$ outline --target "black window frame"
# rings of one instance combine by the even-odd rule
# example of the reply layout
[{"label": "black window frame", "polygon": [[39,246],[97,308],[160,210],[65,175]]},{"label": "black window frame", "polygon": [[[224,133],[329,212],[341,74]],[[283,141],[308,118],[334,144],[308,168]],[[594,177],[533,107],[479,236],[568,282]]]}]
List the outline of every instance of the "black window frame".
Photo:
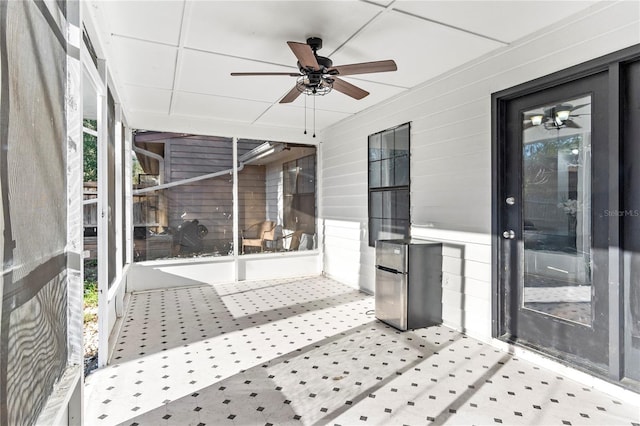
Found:
[{"label": "black window frame", "polygon": [[[367,158],[368,170],[368,245],[373,248],[381,232],[392,232],[398,234],[403,238],[410,238],[411,217],[410,212],[410,188],[411,126],[409,122],[372,134],[368,136]],[[393,135],[393,148],[389,149],[389,139]],[[396,137],[399,135],[406,136],[406,140]]]}]

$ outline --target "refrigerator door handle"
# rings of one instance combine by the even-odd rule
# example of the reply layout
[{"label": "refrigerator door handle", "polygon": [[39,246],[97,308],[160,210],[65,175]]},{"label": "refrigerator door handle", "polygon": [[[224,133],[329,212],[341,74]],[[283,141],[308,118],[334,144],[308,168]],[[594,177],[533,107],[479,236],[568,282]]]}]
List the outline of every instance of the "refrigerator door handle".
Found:
[{"label": "refrigerator door handle", "polygon": [[398,271],[395,269],[394,269],[379,265],[376,265],[377,269],[379,269],[383,271],[395,274],[402,274],[402,272]]}]

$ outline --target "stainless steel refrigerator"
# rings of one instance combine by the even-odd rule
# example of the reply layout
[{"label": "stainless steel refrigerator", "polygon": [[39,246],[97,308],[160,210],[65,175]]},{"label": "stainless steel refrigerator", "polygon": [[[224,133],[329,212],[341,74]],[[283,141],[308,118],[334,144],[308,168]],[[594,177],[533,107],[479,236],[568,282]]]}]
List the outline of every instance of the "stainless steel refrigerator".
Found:
[{"label": "stainless steel refrigerator", "polygon": [[376,242],[375,317],[392,326],[401,330],[420,328],[442,323],[442,243],[411,239],[409,240],[380,240]]}]

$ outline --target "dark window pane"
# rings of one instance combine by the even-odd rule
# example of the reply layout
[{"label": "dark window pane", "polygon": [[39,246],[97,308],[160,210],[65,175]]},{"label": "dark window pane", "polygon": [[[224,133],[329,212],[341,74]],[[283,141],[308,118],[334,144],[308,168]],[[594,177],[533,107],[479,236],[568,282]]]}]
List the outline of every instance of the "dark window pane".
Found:
[{"label": "dark window pane", "polygon": [[313,181],[311,177],[305,174],[300,174],[298,177],[298,193],[301,194],[306,194],[314,192],[314,185]]},{"label": "dark window pane", "polygon": [[285,195],[283,198],[283,216],[284,228],[289,229],[295,229],[295,216],[293,206],[293,195]]},{"label": "dark window pane", "polygon": [[306,162],[304,158],[303,158],[296,161],[297,170],[296,181],[296,193],[303,193],[304,191],[304,174],[306,171]]},{"label": "dark window pane", "polygon": [[284,188],[284,194],[294,194],[296,191],[297,170],[296,161],[292,161],[284,164],[283,166],[284,172],[284,180],[283,184]]},{"label": "dark window pane", "polygon": [[409,190],[399,190],[396,194],[396,205],[395,216],[397,219],[401,219],[408,220],[409,218],[410,205]]},{"label": "dark window pane", "polygon": [[315,155],[310,155],[284,164],[284,180],[283,184],[284,188],[283,210],[284,228],[290,230],[301,231],[308,234],[315,234]]},{"label": "dark window pane", "polygon": [[381,218],[382,216],[383,194],[383,192],[375,191],[377,192],[371,192],[370,201],[370,217],[375,218]]},{"label": "dark window pane", "polygon": [[374,245],[376,240],[380,239],[379,237],[381,229],[382,223],[382,219],[375,219],[371,218],[369,222],[369,245],[372,246]]},{"label": "dark window pane", "polygon": [[410,175],[410,125],[406,124],[397,128],[369,136],[368,142],[369,178],[369,245],[373,246],[375,241],[380,239],[399,238],[409,237],[410,219],[410,199],[409,195]]},{"label": "dark window pane", "polygon": [[407,238],[409,235],[409,220],[404,220],[394,219],[391,224],[392,234],[392,238]]},{"label": "dark window pane", "polygon": [[381,186],[380,173],[381,175],[380,166],[380,161],[377,161],[369,163],[369,188],[376,188]]},{"label": "dark window pane", "polygon": [[392,218],[394,209],[395,199],[395,191],[383,191],[382,208],[382,218]]},{"label": "dark window pane", "polygon": [[304,233],[313,234],[315,233],[315,194],[306,194],[304,195],[296,195],[293,200],[295,221],[296,225],[294,229],[303,231]]},{"label": "dark window pane", "polygon": [[399,230],[395,220],[386,218],[382,220],[382,228],[378,235],[378,239],[395,239],[404,237],[404,233]]},{"label": "dark window pane", "polygon": [[394,160],[395,165],[394,170],[394,186],[409,185],[409,159],[408,155],[402,155],[404,156],[395,157]]},{"label": "dark window pane", "polygon": [[409,151],[409,125],[405,125],[395,130],[395,143],[394,148],[395,152],[395,156],[408,155]]},{"label": "dark window pane", "polygon": [[388,223],[384,223],[389,220],[387,219],[378,219],[377,222],[377,232],[374,236],[374,241],[379,240],[389,239],[388,234],[387,227],[388,229]]},{"label": "dark window pane", "polygon": [[389,158],[393,156],[394,148],[394,130],[390,130],[382,133],[382,145],[381,143],[382,151],[382,158],[384,159]]},{"label": "dark window pane", "polygon": [[298,193],[313,193],[315,188],[314,179],[315,174],[313,158],[312,156],[309,156],[298,160]]},{"label": "dark window pane", "polygon": [[394,159],[387,159],[380,162],[381,173],[380,184],[381,187],[392,186],[394,185]]},{"label": "dark window pane", "polygon": [[381,136],[382,135],[378,134],[373,135],[369,136],[369,152],[368,157],[369,161],[376,161],[381,159]]}]

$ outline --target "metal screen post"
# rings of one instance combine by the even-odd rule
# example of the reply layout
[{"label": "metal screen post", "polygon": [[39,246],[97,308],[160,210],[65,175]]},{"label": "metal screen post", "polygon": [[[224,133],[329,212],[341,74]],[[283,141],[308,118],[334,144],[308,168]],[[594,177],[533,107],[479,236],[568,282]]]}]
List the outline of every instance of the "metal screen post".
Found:
[{"label": "metal screen post", "polygon": [[234,268],[234,281],[238,281],[239,275],[238,255],[239,253],[238,245],[239,241],[238,236],[239,227],[238,220],[239,215],[238,196],[238,161],[237,148],[238,138],[233,136],[232,143],[233,166],[232,170],[233,182],[232,196],[233,204],[233,222],[232,226],[233,232],[233,246]]},{"label": "metal screen post", "polygon": [[109,213],[108,196],[108,130],[107,126],[108,120],[108,111],[106,87],[107,75],[107,66],[104,60],[98,59],[98,71],[100,79],[100,85],[97,89],[97,122],[98,136],[97,140],[98,162],[98,241],[97,246],[98,258],[98,367],[106,366],[108,359],[108,291],[109,285],[108,278],[109,246],[108,241]]},{"label": "metal screen post", "polygon": [[133,263],[133,211],[132,188],[132,160],[131,156],[132,148],[132,130],[125,126],[125,147],[124,152],[128,154],[123,160],[125,171],[124,177],[125,205],[125,223],[124,228],[125,236],[126,264],[130,264]]},{"label": "metal screen post", "polygon": [[122,154],[123,141],[122,134],[122,111],[121,104],[115,103],[115,169],[114,173],[115,181],[115,212],[111,212],[115,217],[115,233],[116,242],[115,246],[116,250],[115,254],[116,272],[115,282],[119,282],[122,277],[122,273],[124,265],[122,251],[125,249],[122,244],[125,226],[125,219],[122,213],[123,209],[123,187],[124,183],[122,177],[124,168]]}]

